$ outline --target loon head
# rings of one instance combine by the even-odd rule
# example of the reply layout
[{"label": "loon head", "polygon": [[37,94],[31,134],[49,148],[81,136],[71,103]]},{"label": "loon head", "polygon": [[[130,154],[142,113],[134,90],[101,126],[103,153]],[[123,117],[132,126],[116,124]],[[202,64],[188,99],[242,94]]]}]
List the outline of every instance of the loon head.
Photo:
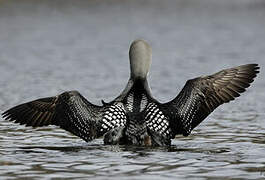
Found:
[{"label": "loon head", "polygon": [[140,39],[132,42],[129,52],[130,66],[131,71],[130,78],[127,85],[120,95],[114,100],[117,101],[121,101],[129,92],[136,82],[142,84],[144,88],[149,96],[150,97],[152,97],[150,88],[149,87],[147,80],[147,76],[150,68],[152,56],[152,50],[148,43],[145,41]]},{"label": "loon head", "polygon": [[146,79],[148,73],[150,68],[152,56],[152,50],[148,43],[146,41],[139,39],[141,40],[136,40],[131,44],[129,52],[130,65],[131,73],[131,78],[134,79]]}]

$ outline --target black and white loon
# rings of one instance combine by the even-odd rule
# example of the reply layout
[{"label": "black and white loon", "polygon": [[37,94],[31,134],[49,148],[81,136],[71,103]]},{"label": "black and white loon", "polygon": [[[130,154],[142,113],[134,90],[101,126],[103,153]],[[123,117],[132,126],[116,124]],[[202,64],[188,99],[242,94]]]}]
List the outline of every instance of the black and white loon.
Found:
[{"label": "black and white loon", "polygon": [[249,64],[223,70],[212,75],[199,77],[187,81],[184,87],[179,94],[172,101],[165,103],[161,103],[154,99],[152,95],[148,84],[147,77],[151,62],[151,47],[143,40],[137,40],[132,43],[129,51],[130,67],[131,71],[130,78],[126,87],[120,95],[115,99],[108,103],[103,102],[103,106],[98,106],[91,103],[87,100],[77,91],[68,91],[53,97],[43,98],[19,105],[8,110],[2,114],[5,119],[29,126],[37,127],[41,126],[54,125],[58,126],[87,141],[104,136],[104,144],[124,144],[154,146],[163,146],[171,144],[171,140],[178,134],[182,134],[187,137],[195,127],[199,124],[213,111],[220,105],[228,102],[239,96],[250,84],[255,78],[259,68],[257,64]]}]

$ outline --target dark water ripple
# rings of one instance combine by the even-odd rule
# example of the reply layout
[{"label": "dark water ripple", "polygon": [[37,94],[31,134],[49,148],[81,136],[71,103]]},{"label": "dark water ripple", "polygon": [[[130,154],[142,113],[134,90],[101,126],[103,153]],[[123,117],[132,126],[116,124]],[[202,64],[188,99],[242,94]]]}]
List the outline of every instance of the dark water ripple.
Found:
[{"label": "dark water ripple", "polygon": [[34,128],[26,127],[0,120],[0,179],[117,179],[250,179],[265,179],[265,113],[264,92],[265,84],[263,68],[265,64],[265,4],[263,0],[204,0],[198,1],[188,0],[169,1],[148,0],[142,1],[99,0],[93,1],[40,1],[36,0],[18,1],[8,1],[2,0],[0,6],[0,111],[26,101],[41,97],[52,96],[66,90],[77,89],[93,103],[98,104],[101,99],[110,100],[120,93],[128,78],[128,46],[133,39],[144,38],[150,42],[153,48],[153,60],[150,81],[154,96],[164,103],[176,95],[187,79],[217,71],[223,68],[248,63],[259,63],[262,68],[261,72],[252,87],[236,101],[220,107],[188,137],[179,136],[172,141],[172,146],[152,148],[125,146],[106,146],[101,139],[86,143],[56,127]]}]

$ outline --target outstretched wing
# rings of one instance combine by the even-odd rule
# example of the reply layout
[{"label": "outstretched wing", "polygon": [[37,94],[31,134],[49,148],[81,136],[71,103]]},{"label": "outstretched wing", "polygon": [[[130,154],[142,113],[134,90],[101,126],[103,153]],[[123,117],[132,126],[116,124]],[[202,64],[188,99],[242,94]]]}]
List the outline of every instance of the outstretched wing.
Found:
[{"label": "outstretched wing", "polygon": [[174,134],[182,134],[185,136],[189,135],[191,131],[209,115],[213,111],[221,104],[230,102],[240,95],[240,93],[244,92],[246,88],[250,86],[257,74],[259,68],[257,64],[249,64],[223,70],[215,74],[208,76],[201,77],[193,79],[187,81],[184,87],[176,98],[166,104],[162,104],[163,108],[169,113],[171,129],[173,130]]},{"label": "outstretched wing", "polygon": [[[3,116],[6,120],[15,121],[15,123],[25,124],[27,126],[39,127],[40,126],[55,125],[59,126],[64,129],[85,140],[85,141],[89,141],[97,137],[101,136],[106,132],[113,128],[124,125],[126,121],[126,118],[123,106],[119,104],[110,104],[102,106],[97,106],[92,104],[85,99],[79,92],[75,91],[68,91],[70,92],[65,92],[55,97],[43,98],[19,105],[8,110],[3,113]],[[120,116],[112,116],[114,113]]]}]

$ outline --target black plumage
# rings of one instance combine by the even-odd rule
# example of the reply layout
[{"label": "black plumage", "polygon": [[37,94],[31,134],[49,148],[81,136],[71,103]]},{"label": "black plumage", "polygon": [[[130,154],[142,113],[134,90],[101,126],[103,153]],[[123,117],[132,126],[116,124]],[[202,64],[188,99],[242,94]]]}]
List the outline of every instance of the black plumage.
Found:
[{"label": "black plumage", "polygon": [[[233,100],[237,97],[248,88],[255,78],[259,68],[257,64],[248,64],[224,70],[221,71],[212,75],[199,77],[194,79],[188,80],[178,96],[171,101],[162,105],[164,109],[167,109],[170,113],[170,122],[172,126],[173,131],[183,134],[185,136],[189,135],[191,131],[199,124],[213,111],[220,105],[224,103],[227,103]],[[175,125],[181,125],[182,129]]]},{"label": "black plumage", "polygon": [[54,97],[44,98],[36,100],[16,106],[8,110],[3,113],[3,117],[8,120],[28,126],[38,127],[50,125],[55,125],[60,127],[87,141],[89,141],[93,139],[101,136],[108,131],[113,128],[120,127],[118,126],[123,125],[126,120],[125,114],[120,107],[119,109],[121,115],[123,113],[119,119],[112,116],[111,118],[106,118],[108,112],[115,109],[116,105],[98,106],[94,105],[87,101],[81,94],[76,91],[69,91]]}]

